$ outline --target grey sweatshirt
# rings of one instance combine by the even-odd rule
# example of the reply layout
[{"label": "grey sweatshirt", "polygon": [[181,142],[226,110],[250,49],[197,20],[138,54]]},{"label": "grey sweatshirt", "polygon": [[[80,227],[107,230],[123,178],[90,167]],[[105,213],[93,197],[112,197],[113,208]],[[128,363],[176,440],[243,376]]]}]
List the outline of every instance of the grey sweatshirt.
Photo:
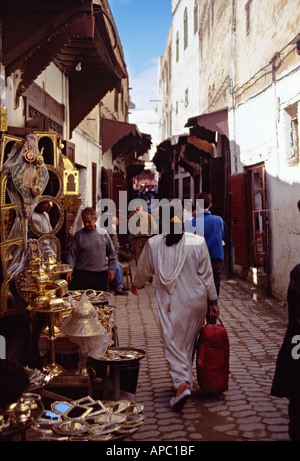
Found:
[{"label": "grey sweatshirt", "polygon": [[[108,268],[109,272],[116,272],[117,257],[110,236],[106,230],[98,227],[94,230],[87,230],[84,228],[78,231],[75,235],[72,241],[69,252],[68,261],[72,269],[82,270],[94,272],[100,272],[104,271]],[[106,256],[108,259],[108,265],[107,267]]]}]

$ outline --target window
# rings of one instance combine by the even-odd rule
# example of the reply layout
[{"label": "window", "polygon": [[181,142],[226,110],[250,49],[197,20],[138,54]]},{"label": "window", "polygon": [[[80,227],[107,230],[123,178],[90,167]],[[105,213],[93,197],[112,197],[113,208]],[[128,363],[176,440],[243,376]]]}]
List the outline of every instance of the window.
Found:
[{"label": "window", "polygon": [[184,49],[186,49],[188,45],[188,17],[187,8],[185,8],[184,15]]},{"label": "window", "polygon": [[172,61],[172,55],[171,46],[168,51],[168,55],[169,69],[169,79],[171,82],[172,72],[172,65],[171,67]]},{"label": "window", "polygon": [[37,84],[33,83],[26,91],[25,106],[25,114],[26,126],[40,130],[51,131],[55,131],[61,136],[63,136],[63,125],[65,109],[64,105],[59,103],[49,94],[40,88]]},{"label": "window", "polygon": [[252,1],[253,0],[248,0],[245,6],[246,16],[246,34],[249,35],[251,30],[250,29],[251,24],[250,23],[250,8]]},{"label": "window", "polygon": [[198,0],[195,0],[194,7],[194,34],[196,34],[198,30],[198,13],[199,15],[198,6]]},{"label": "window", "polygon": [[286,109],[287,117],[287,123],[288,121],[287,129],[289,133],[287,149],[287,161],[289,166],[295,165],[299,163],[299,135],[298,112],[298,104],[296,103]]},{"label": "window", "polygon": [[179,33],[177,30],[176,39],[176,62],[180,61],[179,60]]},{"label": "window", "polygon": [[187,88],[185,91],[185,107],[187,107],[189,103],[189,92]]}]

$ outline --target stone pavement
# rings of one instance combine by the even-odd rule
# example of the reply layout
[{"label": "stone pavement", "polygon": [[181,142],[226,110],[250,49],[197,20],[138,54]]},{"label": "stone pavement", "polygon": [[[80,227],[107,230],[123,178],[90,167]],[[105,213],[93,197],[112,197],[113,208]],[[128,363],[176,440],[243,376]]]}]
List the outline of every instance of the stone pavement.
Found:
[{"label": "stone pavement", "polygon": [[276,300],[265,302],[255,300],[251,293],[243,289],[243,282],[234,279],[222,281],[220,300],[220,317],[229,335],[230,347],[230,372],[229,389],[220,396],[210,396],[200,391],[197,384],[195,366],[194,371],[195,381],[192,395],[180,412],[175,412],[169,408],[169,401],[173,394],[167,363],[164,357],[163,344],[156,309],[153,285],[146,284],[137,297],[130,293],[125,297],[113,297],[111,304],[116,305],[116,318],[120,347],[133,347],[146,350],[146,355],[141,364],[135,401],[144,404],[146,420],[139,430],[125,440],[130,441],[256,441],[288,441],[288,400],[270,397],[270,391],[277,355],[286,330],[286,320],[285,309],[280,316],[272,306],[278,305]]}]

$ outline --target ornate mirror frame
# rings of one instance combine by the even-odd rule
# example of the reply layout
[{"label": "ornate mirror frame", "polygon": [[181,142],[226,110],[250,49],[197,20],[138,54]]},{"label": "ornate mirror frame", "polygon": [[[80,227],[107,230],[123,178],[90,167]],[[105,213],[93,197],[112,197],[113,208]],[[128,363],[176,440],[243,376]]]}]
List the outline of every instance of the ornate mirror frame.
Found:
[{"label": "ornate mirror frame", "polygon": [[45,235],[49,236],[50,235],[55,235],[61,228],[63,224],[64,220],[64,212],[62,204],[58,199],[52,196],[44,195],[46,196],[41,196],[36,206],[40,203],[44,201],[46,201],[53,202],[57,207],[59,212],[59,216],[58,221],[56,225],[52,230],[52,231],[46,233],[39,230],[35,227],[32,219],[32,215],[30,216],[29,221],[29,226],[31,230],[35,235],[40,237]]}]

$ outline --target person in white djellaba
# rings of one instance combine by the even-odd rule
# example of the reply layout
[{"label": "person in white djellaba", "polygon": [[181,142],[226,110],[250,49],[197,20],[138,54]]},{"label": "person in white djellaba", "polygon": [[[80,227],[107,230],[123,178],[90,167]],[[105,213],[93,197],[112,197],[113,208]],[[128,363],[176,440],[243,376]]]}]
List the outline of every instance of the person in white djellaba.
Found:
[{"label": "person in white djellaba", "polygon": [[138,295],[138,289],[142,288],[151,277],[155,276],[155,296],[159,319],[163,334],[165,354],[175,392],[175,396],[170,399],[170,406],[175,410],[179,410],[190,395],[193,385],[193,375],[192,371],[194,346],[206,316],[208,301],[210,301],[210,315],[214,317],[219,315],[218,299],[215,287],[209,253],[204,238],[198,235],[183,232],[181,219],[171,214],[170,232],[161,234],[153,237],[148,240],[140,256],[135,276],[132,284],[131,291],[134,295]]}]

